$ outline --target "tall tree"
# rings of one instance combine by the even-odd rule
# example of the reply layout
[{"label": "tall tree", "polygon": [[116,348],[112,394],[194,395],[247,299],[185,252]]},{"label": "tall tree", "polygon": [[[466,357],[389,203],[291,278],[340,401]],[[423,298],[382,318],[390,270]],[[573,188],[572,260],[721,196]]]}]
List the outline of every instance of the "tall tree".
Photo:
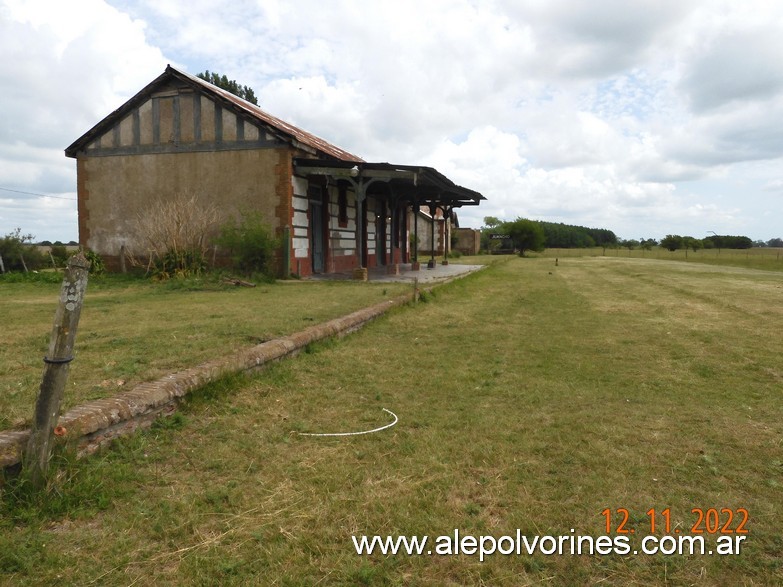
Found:
[{"label": "tall tree", "polygon": [[660,242],[660,246],[667,249],[672,252],[679,249],[683,248],[684,244],[683,237],[679,235],[666,235]]},{"label": "tall tree", "polygon": [[500,247],[501,242],[497,240],[491,240],[491,234],[497,231],[497,229],[504,223],[499,218],[492,216],[487,216],[483,218],[484,224],[480,231],[480,237],[481,241],[480,243],[481,249],[487,251],[496,250]]},{"label": "tall tree", "polygon": [[488,228],[495,228],[503,223],[499,218],[492,216],[485,216],[483,220],[484,220],[484,225]]},{"label": "tall tree", "polygon": [[695,252],[700,249],[704,248],[704,244],[702,240],[694,238],[695,237],[685,236],[683,239],[683,246],[686,248],[691,248]]},{"label": "tall tree", "polygon": [[543,229],[546,239],[546,246],[550,248],[587,248],[597,246],[605,247],[617,244],[618,240],[616,236],[611,230],[605,229],[588,228],[583,226],[569,225],[562,223],[555,223],[543,221],[537,221]]},{"label": "tall tree", "polygon": [[206,70],[205,72],[197,74],[197,77],[208,82],[233,94],[255,105],[259,105],[253,89],[247,86],[240,85],[236,80],[229,80],[225,74],[221,75],[217,73]]},{"label": "tall tree", "polygon": [[544,231],[540,224],[531,220],[521,218],[517,218],[515,221],[504,223],[501,228],[512,240],[516,249],[520,251],[520,256],[524,256],[525,251],[529,250],[536,251],[542,251],[545,247],[545,238]]},{"label": "tall tree", "polygon": [[752,240],[746,236],[716,235],[705,237],[705,241],[710,240],[713,244],[713,246],[717,248],[736,249],[747,249],[752,248],[753,244]]}]

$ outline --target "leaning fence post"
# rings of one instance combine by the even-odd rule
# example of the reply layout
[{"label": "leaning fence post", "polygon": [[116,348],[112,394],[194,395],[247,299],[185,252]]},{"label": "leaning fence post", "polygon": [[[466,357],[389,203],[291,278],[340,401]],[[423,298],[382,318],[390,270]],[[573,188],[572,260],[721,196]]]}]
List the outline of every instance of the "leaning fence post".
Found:
[{"label": "leaning fence post", "polygon": [[73,358],[74,343],[83,300],[88,278],[89,263],[81,252],[69,259],[62,284],[58,307],[56,312],[47,355],[44,359],[45,364],[41,383],[36,402],[31,432],[25,456],[24,465],[29,473],[31,482],[39,487],[45,481],[51,453],[52,440],[69,371],[69,365]]}]

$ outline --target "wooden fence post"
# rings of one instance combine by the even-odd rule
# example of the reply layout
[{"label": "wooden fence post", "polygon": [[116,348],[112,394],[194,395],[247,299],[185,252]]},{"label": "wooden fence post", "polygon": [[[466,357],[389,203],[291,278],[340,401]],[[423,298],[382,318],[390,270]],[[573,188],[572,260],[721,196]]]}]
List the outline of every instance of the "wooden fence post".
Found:
[{"label": "wooden fence post", "polygon": [[36,402],[33,423],[24,461],[24,465],[34,486],[40,487],[45,483],[51,452],[52,440],[69,371],[69,365],[73,358],[75,337],[88,278],[89,263],[81,252],[69,259],[65,272],[51,335],[48,353],[44,360],[45,364],[41,384]]},{"label": "wooden fence post", "polygon": [[127,273],[126,264],[126,251],[125,246],[123,243],[120,248],[120,259],[119,257],[120,270],[123,274]]},{"label": "wooden fence post", "polygon": [[3,260],[2,255],[0,255],[0,273],[5,273],[5,268]]}]

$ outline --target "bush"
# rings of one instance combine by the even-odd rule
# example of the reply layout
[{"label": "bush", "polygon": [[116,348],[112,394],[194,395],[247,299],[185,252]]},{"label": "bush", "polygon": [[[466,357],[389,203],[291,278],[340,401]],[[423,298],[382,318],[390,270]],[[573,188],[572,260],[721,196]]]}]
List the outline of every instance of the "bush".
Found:
[{"label": "bush", "polygon": [[242,215],[240,222],[232,221],[223,225],[220,235],[216,240],[217,244],[225,248],[230,254],[234,267],[246,275],[258,272],[269,275],[274,272],[272,263],[275,251],[280,245],[279,239],[272,236],[260,213],[256,212],[251,212]]},{"label": "bush", "polygon": [[65,245],[59,244],[55,244],[50,247],[50,253],[55,263],[59,267],[63,267],[65,266],[70,255],[66,249]]},{"label": "bush", "polygon": [[95,252],[88,249],[84,249],[83,253],[85,257],[90,264],[89,269],[89,273],[92,275],[100,275],[105,273],[106,269],[105,264],[102,258]]},{"label": "bush", "polygon": [[0,256],[2,256],[5,272],[33,270],[45,266],[47,262],[47,258],[39,252],[37,248],[31,245],[35,237],[31,234],[23,235],[20,227],[16,229],[0,239]]},{"label": "bush", "polygon": [[199,249],[190,249],[186,250],[170,250],[165,253],[153,263],[154,275],[160,279],[167,279],[173,277],[187,277],[202,274],[207,268],[207,263],[204,255]]},{"label": "bush", "polygon": [[[137,253],[143,251],[148,253],[150,257],[148,268],[154,276],[163,279],[175,276],[185,276],[198,275],[205,270],[209,238],[220,217],[220,211],[217,206],[206,198],[195,194],[179,193],[170,197],[160,199],[137,216],[134,227],[135,236],[132,248]],[[132,265],[143,266],[144,262],[136,259],[134,255],[129,255]]]}]

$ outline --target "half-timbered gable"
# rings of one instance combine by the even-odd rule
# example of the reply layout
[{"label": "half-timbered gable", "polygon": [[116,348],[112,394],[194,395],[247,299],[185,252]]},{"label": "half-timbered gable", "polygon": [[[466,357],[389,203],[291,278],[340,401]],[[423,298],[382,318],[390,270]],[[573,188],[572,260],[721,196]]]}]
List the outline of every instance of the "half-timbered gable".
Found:
[{"label": "half-timbered gable", "polygon": [[241,116],[232,108],[226,107],[212,97],[197,92],[189,85],[173,80],[144,96],[109,128],[101,128],[98,135],[87,144],[85,149],[87,156],[110,156],[158,153],[170,153],[269,148],[285,146],[285,142],[263,128],[249,116]]}]

